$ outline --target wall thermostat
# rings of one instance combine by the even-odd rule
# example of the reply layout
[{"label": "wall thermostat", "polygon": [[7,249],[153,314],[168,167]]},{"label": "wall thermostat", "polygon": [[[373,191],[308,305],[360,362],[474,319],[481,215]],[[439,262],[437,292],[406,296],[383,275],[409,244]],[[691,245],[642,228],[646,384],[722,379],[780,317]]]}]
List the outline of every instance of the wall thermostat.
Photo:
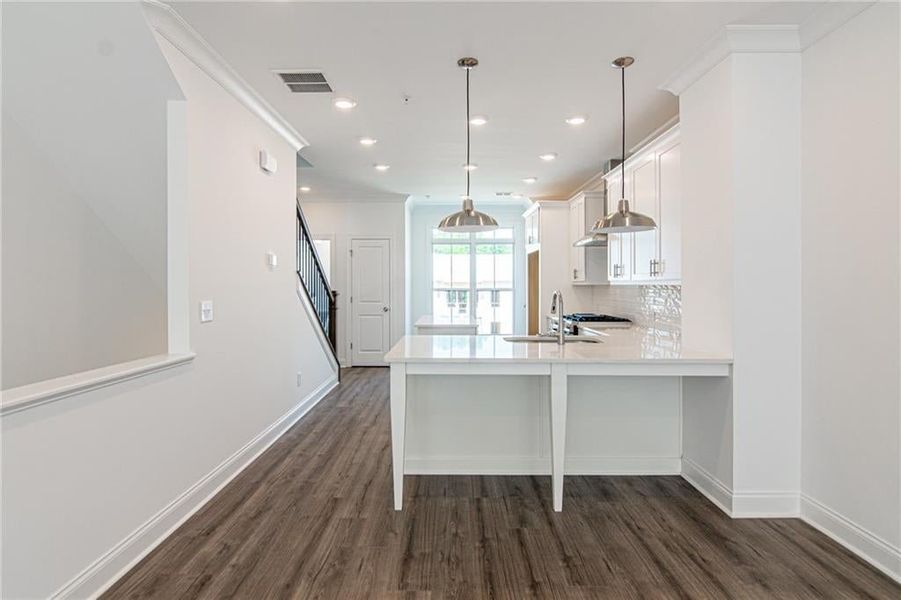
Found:
[{"label": "wall thermostat", "polygon": [[260,166],[263,171],[269,173],[273,173],[277,172],[278,165],[275,157],[265,150],[260,150]]}]

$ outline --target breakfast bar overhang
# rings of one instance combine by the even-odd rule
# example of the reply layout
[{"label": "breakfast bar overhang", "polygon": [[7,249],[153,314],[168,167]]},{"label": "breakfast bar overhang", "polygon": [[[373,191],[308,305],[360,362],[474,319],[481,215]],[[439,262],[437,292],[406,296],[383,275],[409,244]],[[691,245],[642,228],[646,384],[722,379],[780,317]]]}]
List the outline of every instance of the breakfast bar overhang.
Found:
[{"label": "breakfast bar overhang", "polygon": [[[407,430],[407,407],[417,399],[408,395],[408,378],[415,376],[467,375],[480,376],[536,376],[544,382],[542,389],[550,408],[551,475],[554,511],[561,511],[563,502],[564,462],[566,451],[567,410],[570,398],[568,387],[570,377],[727,377],[731,376],[732,358],[687,350],[671,339],[658,337],[653,330],[633,328],[604,335],[599,343],[520,343],[507,341],[500,336],[405,336],[386,354],[385,359],[390,366],[390,400],[394,505],[396,510],[403,509],[403,479],[405,468],[405,441]],[[603,393],[603,386],[599,385],[598,393]]]}]

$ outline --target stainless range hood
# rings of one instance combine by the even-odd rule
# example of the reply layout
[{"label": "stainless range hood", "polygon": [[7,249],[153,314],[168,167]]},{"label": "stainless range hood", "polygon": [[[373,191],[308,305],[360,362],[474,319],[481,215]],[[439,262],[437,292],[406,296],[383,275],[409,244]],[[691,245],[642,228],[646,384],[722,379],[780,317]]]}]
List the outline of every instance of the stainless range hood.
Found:
[{"label": "stainless range hood", "polygon": [[607,234],[603,233],[596,233],[594,234],[589,234],[581,238],[572,244],[575,247],[607,247],[608,243]]}]

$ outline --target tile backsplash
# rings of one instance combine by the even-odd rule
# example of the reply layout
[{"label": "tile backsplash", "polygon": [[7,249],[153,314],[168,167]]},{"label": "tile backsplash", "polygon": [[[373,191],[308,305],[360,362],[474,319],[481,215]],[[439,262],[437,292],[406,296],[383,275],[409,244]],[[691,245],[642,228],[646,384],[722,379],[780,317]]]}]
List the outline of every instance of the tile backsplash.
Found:
[{"label": "tile backsplash", "polygon": [[674,336],[681,336],[681,285],[670,285],[656,284],[654,285],[626,286],[598,286],[594,288],[593,303],[598,312],[629,318],[638,325],[668,332]]}]

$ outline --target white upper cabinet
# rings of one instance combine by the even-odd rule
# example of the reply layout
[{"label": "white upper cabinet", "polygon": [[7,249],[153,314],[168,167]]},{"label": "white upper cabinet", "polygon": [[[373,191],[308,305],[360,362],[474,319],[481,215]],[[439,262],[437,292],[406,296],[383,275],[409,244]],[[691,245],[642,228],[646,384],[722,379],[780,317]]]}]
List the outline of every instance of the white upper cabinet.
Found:
[{"label": "white upper cabinet", "polygon": [[540,234],[540,208],[538,204],[534,204],[524,213],[526,248],[527,254],[539,249],[540,245],[539,232]]},{"label": "white upper cabinet", "polygon": [[596,285],[609,283],[608,279],[607,252],[606,248],[600,247],[573,247],[573,243],[586,236],[596,220],[605,214],[605,192],[581,192],[569,200],[570,281],[574,284]]},{"label": "white upper cabinet", "polygon": [[[679,137],[679,126],[675,125],[627,160],[625,165],[626,195],[632,210],[653,217],[658,227],[651,231],[609,235],[607,270],[611,284],[645,284],[653,282],[679,283],[681,279],[681,168]],[[611,211],[615,208],[612,198],[619,200],[622,168],[617,168],[604,177],[611,200]]]},{"label": "white upper cabinet", "polygon": [[[608,272],[608,278],[611,283],[624,283],[631,280],[631,234],[608,234],[607,262]],[[622,177],[617,175],[621,172],[619,168],[607,176],[608,213],[616,209],[621,195],[621,185]],[[626,185],[628,190],[631,180],[627,172]]]},{"label": "white upper cabinet", "polygon": [[673,144],[662,149],[658,154],[659,202],[660,222],[667,225],[659,231],[658,241],[660,262],[656,270],[656,277],[669,281],[681,282],[681,263],[682,229],[681,225],[682,207],[681,148],[677,139]]},{"label": "white upper cabinet", "polygon": [[[585,235],[585,205],[584,196],[580,195],[570,201],[569,232],[569,240],[571,244]],[[571,280],[574,282],[580,282],[585,280],[585,269],[586,259],[584,249],[570,246],[570,260]]]},{"label": "white upper cabinet", "polygon": [[[635,166],[632,172],[632,191],[631,206],[632,210],[649,216],[657,222],[659,227],[660,221],[658,212],[656,160],[654,153],[650,153],[645,162]],[[655,262],[658,258],[658,229],[649,231],[639,232],[632,234],[633,257],[632,264],[632,280],[648,279],[653,277]]]}]

